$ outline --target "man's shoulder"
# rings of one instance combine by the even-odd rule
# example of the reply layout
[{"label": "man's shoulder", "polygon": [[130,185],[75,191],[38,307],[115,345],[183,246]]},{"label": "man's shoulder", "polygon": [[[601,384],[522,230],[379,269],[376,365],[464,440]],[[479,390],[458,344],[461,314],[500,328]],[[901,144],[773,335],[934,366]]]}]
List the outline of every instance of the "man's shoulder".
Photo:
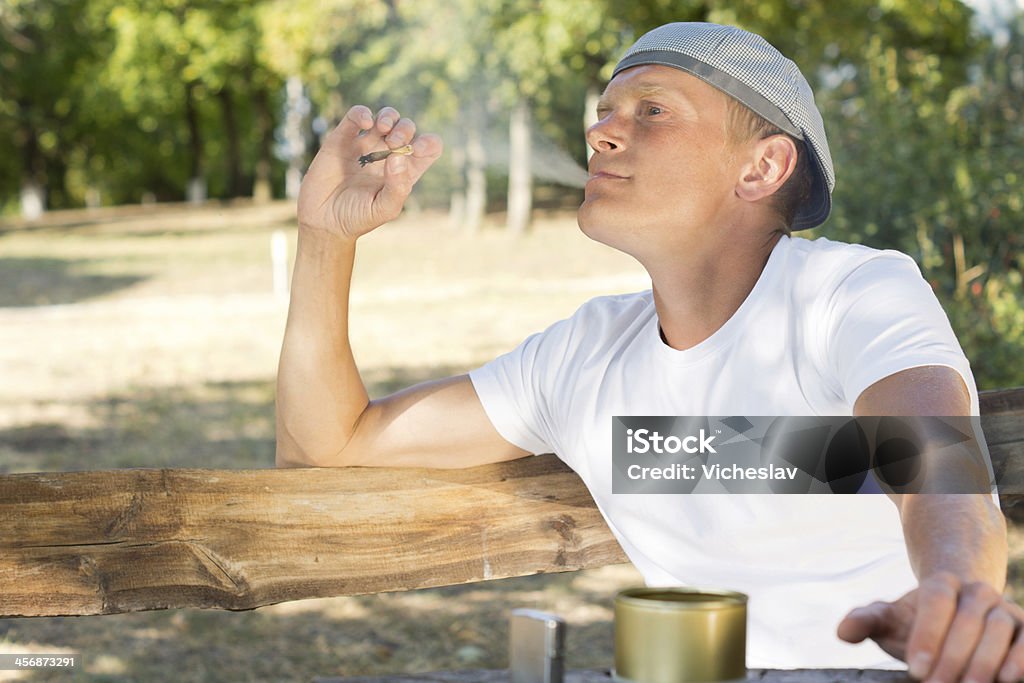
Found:
[{"label": "man's shoulder", "polygon": [[570,319],[574,327],[592,328],[620,328],[625,325],[629,325],[640,319],[645,319],[655,314],[652,289],[636,292],[597,296],[588,300],[581,305]]},{"label": "man's shoulder", "polygon": [[619,339],[631,328],[642,327],[655,313],[652,290],[637,292],[597,296],[586,301],[569,317],[554,323],[540,335],[547,344],[553,343],[574,347],[597,348],[603,339]]},{"label": "man's shoulder", "polygon": [[643,291],[596,296],[583,303],[577,311],[575,315],[591,315],[608,314],[615,315],[628,314],[635,311],[642,311],[648,307],[653,306],[653,295],[652,290],[648,289]]},{"label": "man's shoulder", "polygon": [[820,237],[812,241],[801,238],[791,238],[787,271],[793,282],[821,293],[829,289],[828,285],[837,286],[853,274],[867,269],[875,272],[888,271],[897,271],[904,274],[919,273],[916,263],[908,254],[890,249],[879,249],[858,244],[835,241]]}]

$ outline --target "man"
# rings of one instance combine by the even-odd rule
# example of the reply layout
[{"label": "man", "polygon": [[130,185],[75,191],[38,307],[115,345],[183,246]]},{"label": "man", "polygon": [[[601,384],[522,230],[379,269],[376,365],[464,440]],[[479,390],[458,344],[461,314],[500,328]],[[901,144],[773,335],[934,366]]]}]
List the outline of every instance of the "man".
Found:
[{"label": "man", "polygon": [[[751,596],[748,664],[761,667],[873,667],[906,660],[913,675],[926,680],[1012,681],[1024,676],[1023,612],[1002,597],[1007,559],[1004,519],[989,496],[637,496],[611,495],[611,416],[624,415],[977,415],[977,394],[970,368],[937,301],[908,256],[831,242],[792,239],[788,230],[817,226],[829,215],[833,174],[824,130],[809,87],[797,68],[761,38],[735,28],[704,24],[669,24],[642,37],[620,61],[598,107],[598,121],[586,133],[594,153],[578,224],[586,235],[634,256],[651,274],[652,291],[593,299],[572,316],[469,375],[428,382],[370,402],[348,346],[347,303],[356,239],[397,216],[413,185],[442,152],[439,137],[415,134],[415,124],[390,108],[353,107],[326,140],[303,182],[298,204],[299,242],[278,386],[278,465],[465,467],[554,451],[581,475],[627,554],[651,585],[710,584],[745,591]],[[361,154],[408,144],[414,153],[360,169]]]}]

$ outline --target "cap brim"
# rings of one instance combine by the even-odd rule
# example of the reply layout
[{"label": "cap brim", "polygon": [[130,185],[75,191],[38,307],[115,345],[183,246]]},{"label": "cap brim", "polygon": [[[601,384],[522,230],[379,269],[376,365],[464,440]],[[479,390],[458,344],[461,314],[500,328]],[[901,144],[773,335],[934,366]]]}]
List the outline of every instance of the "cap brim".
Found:
[{"label": "cap brim", "polygon": [[813,171],[813,177],[810,198],[801,205],[794,216],[790,229],[795,232],[812,228],[824,223],[831,211],[831,196],[816,154],[807,145],[806,150],[811,156]]}]

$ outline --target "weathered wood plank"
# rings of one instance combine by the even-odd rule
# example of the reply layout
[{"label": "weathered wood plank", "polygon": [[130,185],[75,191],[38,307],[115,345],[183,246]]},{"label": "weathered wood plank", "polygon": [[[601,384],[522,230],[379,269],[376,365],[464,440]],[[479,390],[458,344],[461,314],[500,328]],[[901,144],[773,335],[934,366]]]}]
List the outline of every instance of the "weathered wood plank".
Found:
[{"label": "weathered wood plank", "polygon": [[1024,416],[1024,387],[1015,387],[1003,389],[979,392],[979,402],[981,414],[998,414]]},{"label": "weathered wood plank", "polygon": [[[861,683],[909,683],[913,681],[902,671],[825,669],[815,670],[748,670],[747,682],[754,683],[847,683],[854,681]],[[510,683],[511,677],[508,670],[467,670],[403,675],[389,675],[377,677],[318,677],[313,679],[313,683]],[[607,683],[613,679],[608,668],[587,670],[573,670],[566,672],[564,679],[566,683]]]},{"label": "weathered wood plank", "polygon": [[1024,491],[1019,483],[1024,482],[1024,386],[1006,389],[981,392],[978,397],[982,416],[981,421],[997,481],[1002,483],[1000,490],[1000,504],[1005,514],[1015,521],[1024,521]]},{"label": "weathered wood plank", "polygon": [[190,606],[244,610],[288,600],[402,590],[604,565],[626,561],[577,476],[551,455],[466,470],[311,469],[222,471],[147,469],[0,476],[0,616],[92,615]]}]

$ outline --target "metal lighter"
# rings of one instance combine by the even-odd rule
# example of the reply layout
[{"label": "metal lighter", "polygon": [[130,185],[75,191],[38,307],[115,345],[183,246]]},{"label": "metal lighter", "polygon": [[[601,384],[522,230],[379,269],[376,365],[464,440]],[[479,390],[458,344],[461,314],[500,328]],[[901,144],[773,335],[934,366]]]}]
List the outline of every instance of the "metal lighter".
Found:
[{"label": "metal lighter", "polygon": [[530,609],[514,609],[510,621],[510,666],[512,683],[563,683],[563,660],[565,633],[565,621],[558,616]]}]

